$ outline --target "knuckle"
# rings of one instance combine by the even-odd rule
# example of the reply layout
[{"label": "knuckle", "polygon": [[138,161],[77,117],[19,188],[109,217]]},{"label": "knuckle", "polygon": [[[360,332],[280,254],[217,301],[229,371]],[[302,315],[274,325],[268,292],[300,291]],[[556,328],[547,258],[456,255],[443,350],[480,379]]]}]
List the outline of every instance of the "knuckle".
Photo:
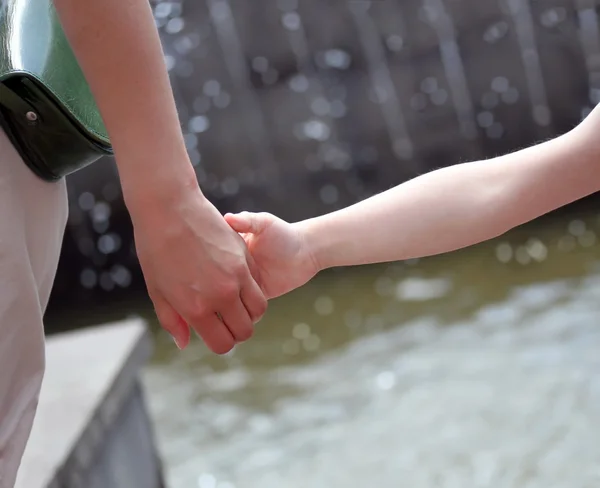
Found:
[{"label": "knuckle", "polygon": [[196,326],[203,323],[208,315],[204,307],[198,306],[190,309],[186,315],[189,317],[190,322]]},{"label": "knuckle", "polygon": [[245,276],[246,275],[248,271],[248,267],[246,259],[242,257],[237,262],[232,265],[231,269],[232,275],[238,279]]},{"label": "knuckle", "polygon": [[239,296],[239,286],[237,282],[233,280],[220,284],[216,289],[216,293],[219,300],[225,302],[229,302],[235,299]]}]

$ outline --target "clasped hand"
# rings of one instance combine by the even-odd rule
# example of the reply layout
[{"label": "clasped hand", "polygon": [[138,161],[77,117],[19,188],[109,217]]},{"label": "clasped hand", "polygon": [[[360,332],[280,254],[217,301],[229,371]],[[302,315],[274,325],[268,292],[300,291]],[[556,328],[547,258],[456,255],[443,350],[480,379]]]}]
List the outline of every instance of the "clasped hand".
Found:
[{"label": "clasped hand", "polygon": [[257,281],[259,272],[242,238],[226,222],[218,211],[202,194],[198,188],[193,188],[165,199],[156,198],[148,200],[145,205],[130,207],[138,258],[142,269],[149,294],[162,327],[170,333],[181,350],[190,343],[190,329],[195,330],[213,352],[220,354],[228,353],[236,344],[248,340],[253,333],[254,324],[260,320],[267,308],[267,301]]}]

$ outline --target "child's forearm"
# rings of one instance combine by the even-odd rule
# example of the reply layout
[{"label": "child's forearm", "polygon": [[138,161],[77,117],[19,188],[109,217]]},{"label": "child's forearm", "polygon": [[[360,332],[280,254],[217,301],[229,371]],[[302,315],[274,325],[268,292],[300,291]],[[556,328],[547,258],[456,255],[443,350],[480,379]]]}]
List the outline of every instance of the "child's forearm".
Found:
[{"label": "child's forearm", "polygon": [[321,268],[400,260],[443,253],[465,247],[500,235],[512,228],[594,192],[600,188],[600,163],[595,145],[588,142],[593,139],[583,129],[578,128],[564,136],[508,155],[489,160],[456,165],[426,174],[345,209],[296,224],[306,238],[307,244]]},{"label": "child's forearm", "polygon": [[116,159],[126,201],[136,198],[143,192],[156,197],[157,192],[172,193],[183,186],[197,182],[187,155],[159,39],[148,0],[53,0],[66,33],[98,104],[115,150]]}]

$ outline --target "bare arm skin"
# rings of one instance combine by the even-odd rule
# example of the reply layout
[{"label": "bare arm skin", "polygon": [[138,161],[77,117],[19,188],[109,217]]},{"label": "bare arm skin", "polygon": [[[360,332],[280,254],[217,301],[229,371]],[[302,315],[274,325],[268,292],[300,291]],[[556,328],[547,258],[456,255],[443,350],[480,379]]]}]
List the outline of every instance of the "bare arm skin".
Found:
[{"label": "bare arm skin", "polygon": [[499,236],[510,229],[567,204],[600,190],[600,108],[596,108],[578,127],[560,137],[498,158],[456,165],[428,173],[347,208],[298,223],[290,224],[268,213],[243,213],[224,216],[234,230],[242,234],[260,270],[261,286],[270,299],[304,284],[320,270],[332,267],[401,260],[444,253],[478,243]]},{"label": "bare arm skin", "polygon": [[456,165],[428,173],[350,207],[299,224],[320,268],[398,260],[443,253],[465,247],[497,236],[519,225],[590,194],[600,189],[600,152],[588,127],[584,125],[553,140],[493,159]]},{"label": "bare arm skin", "polygon": [[55,0],[54,4],[64,29],[96,99],[113,145],[125,201],[133,221],[138,255],[149,292],[162,325],[172,334],[180,347],[185,347],[190,339],[189,326],[193,327],[213,351],[223,353],[252,335],[253,325],[266,310],[266,301],[250,272],[252,261],[240,237],[227,226],[222,217],[201,192],[186,151],[160,42],[148,0]]}]

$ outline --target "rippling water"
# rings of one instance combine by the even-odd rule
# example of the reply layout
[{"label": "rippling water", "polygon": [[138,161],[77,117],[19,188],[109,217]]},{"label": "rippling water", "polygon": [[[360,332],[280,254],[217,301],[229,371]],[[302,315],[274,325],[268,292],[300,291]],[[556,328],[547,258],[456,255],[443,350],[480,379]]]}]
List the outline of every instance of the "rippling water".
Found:
[{"label": "rippling water", "polygon": [[253,340],[226,357],[213,357],[198,342],[181,354],[163,334],[157,334],[157,354],[144,377],[171,488],[368,487],[372,486],[533,488],[598,486],[600,479],[600,345],[600,248],[596,243],[600,219],[591,215],[584,218],[562,217],[523,228],[495,241],[453,254],[412,262],[326,273],[301,290],[273,302]]}]

